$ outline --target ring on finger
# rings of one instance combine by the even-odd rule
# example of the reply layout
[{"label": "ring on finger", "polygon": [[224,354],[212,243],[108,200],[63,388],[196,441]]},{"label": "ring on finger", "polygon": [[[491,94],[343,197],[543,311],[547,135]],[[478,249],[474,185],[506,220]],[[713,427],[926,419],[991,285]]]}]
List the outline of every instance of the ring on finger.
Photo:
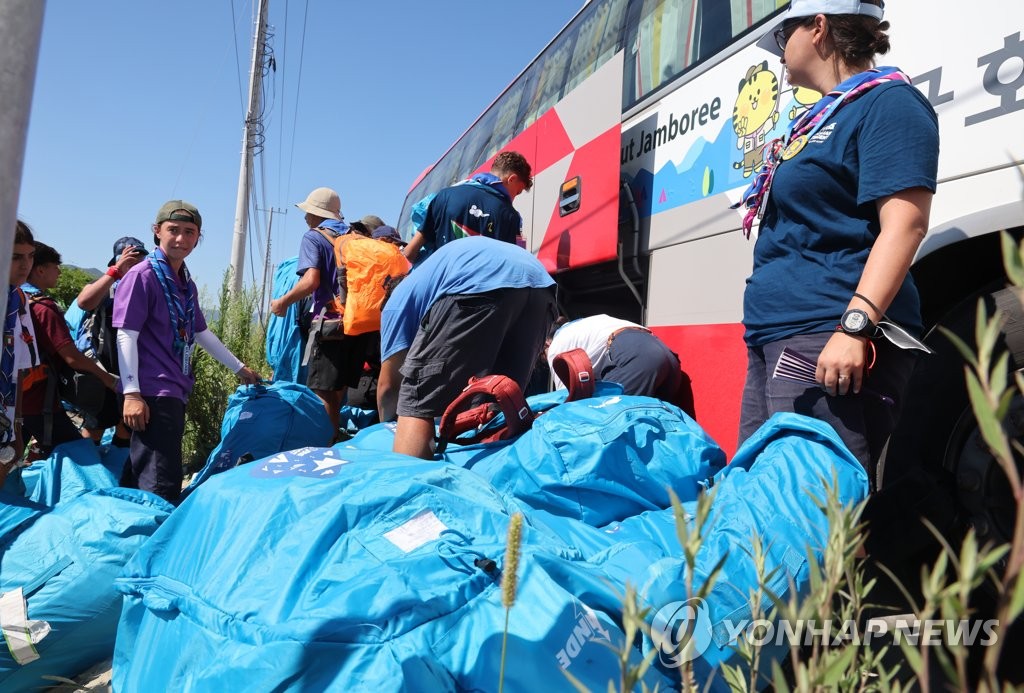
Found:
[{"label": "ring on finger", "polygon": [[844,374],[842,374],[838,376],[838,380],[842,381],[849,380],[849,376]]}]

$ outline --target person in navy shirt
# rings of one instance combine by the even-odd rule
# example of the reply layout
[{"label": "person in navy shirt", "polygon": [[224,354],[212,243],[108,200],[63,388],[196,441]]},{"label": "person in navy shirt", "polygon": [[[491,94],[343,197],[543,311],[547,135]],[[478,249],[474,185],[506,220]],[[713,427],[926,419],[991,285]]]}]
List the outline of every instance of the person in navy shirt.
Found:
[{"label": "person in navy shirt", "polygon": [[532,188],[533,182],[531,166],[522,154],[506,150],[495,157],[489,173],[478,174],[461,183],[441,190],[428,204],[423,222],[406,247],[405,252],[407,258],[414,263],[420,260],[421,248],[428,255],[450,241],[471,236],[483,236],[515,244],[521,241],[522,219],[512,204],[517,196]]},{"label": "person in navy shirt", "polygon": [[[344,221],[339,194],[330,188],[322,187],[312,191],[303,202],[297,203],[296,207],[305,212],[304,219],[308,227],[301,240],[296,272],[300,277],[295,286],[282,296],[271,301],[270,312],[279,317],[284,317],[290,305],[312,295],[309,315],[335,320],[342,316],[343,307],[337,303],[338,271],[333,242],[340,236],[350,232],[350,226]],[[320,397],[336,434],[339,426],[340,410],[347,388],[358,384],[361,377],[366,353],[366,339],[358,335],[326,340],[315,325],[308,333],[303,364],[308,366],[306,385]]]},{"label": "person in navy shirt", "polygon": [[[775,412],[793,411],[823,419],[831,425],[871,474],[899,414],[900,401],[909,381],[916,356],[878,336],[875,327],[884,316],[913,333],[922,331],[918,294],[908,270],[928,227],[931,202],[936,186],[938,150],[937,118],[930,104],[897,68],[874,68],[874,55],[889,51],[888,27],[878,0],[794,0],[778,27],[757,44],[782,57],[790,84],[826,95],[806,114],[797,119],[766,165],[772,174],[763,190],[748,189],[748,207],[763,214],[744,297],[745,340],[748,347],[748,370],[741,411],[740,440],[746,439]],[[770,377],[785,347],[816,363],[816,386]]]},{"label": "person in navy shirt", "polygon": [[382,421],[397,419],[394,451],[427,459],[431,458],[435,416],[440,416],[473,376],[504,374],[524,388],[542,351],[549,327],[556,316],[554,281],[534,255],[517,246],[485,237],[471,237],[443,245],[395,288],[382,311],[381,342],[382,368],[378,384],[378,410]]}]

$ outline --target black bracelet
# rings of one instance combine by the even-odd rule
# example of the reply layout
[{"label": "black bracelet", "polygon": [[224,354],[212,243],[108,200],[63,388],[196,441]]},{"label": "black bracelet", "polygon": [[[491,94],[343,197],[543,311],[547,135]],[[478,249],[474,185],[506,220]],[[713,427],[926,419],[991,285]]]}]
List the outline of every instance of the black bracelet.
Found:
[{"label": "black bracelet", "polygon": [[853,296],[858,298],[865,302],[870,307],[879,315],[879,320],[885,317],[884,313],[869,299],[861,294],[853,291]]}]

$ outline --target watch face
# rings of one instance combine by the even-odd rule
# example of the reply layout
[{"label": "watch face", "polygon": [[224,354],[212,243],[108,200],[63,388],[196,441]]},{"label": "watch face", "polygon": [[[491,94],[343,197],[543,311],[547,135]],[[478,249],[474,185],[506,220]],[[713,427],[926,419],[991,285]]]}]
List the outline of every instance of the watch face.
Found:
[{"label": "watch face", "polygon": [[866,326],[868,321],[866,315],[863,311],[855,310],[850,310],[845,313],[842,320],[842,326],[844,331],[852,333],[856,333],[860,331]]},{"label": "watch face", "polygon": [[9,445],[0,446],[0,464],[10,464],[15,458],[15,450],[13,446]]}]

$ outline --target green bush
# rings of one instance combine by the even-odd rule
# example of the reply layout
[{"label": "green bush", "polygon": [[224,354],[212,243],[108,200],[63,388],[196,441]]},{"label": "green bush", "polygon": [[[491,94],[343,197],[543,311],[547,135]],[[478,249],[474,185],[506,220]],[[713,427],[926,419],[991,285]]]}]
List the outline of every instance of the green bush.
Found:
[{"label": "green bush", "polygon": [[56,286],[48,292],[64,310],[75,300],[83,287],[95,279],[91,274],[80,268],[62,265],[60,275]]},{"label": "green bush", "polygon": [[[220,428],[230,394],[234,393],[239,384],[236,376],[221,365],[201,349],[197,349],[193,363],[196,381],[186,409],[186,424],[183,445],[183,458],[186,474],[198,471],[220,439]],[[258,295],[254,288],[248,288],[234,298],[228,291],[228,273],[224,273],[217,308],[204,307],[204,312],[208,317],[210,328],[239,359],[252,369],[264,375],[269,373],[265,352],[265,331],[256,319]],[[200,299],[201,304],[206,303],[204,294]]]}]

